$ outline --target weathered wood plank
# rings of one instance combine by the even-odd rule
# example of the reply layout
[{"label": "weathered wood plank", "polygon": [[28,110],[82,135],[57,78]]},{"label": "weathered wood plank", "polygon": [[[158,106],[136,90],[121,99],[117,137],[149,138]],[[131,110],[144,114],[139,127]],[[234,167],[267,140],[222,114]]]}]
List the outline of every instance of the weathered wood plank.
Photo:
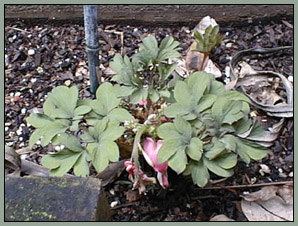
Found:
[{"label": "weathered wood plank", "polygon": [[[243,21],[249,18],[260,18],[273,17],[279,15],[293,15],[293,5],[99,5],[98,10],[99,21],[123,21],[132,20],[140,22],[161,23],[194,22],[200,21],[204,16],[209,15],[214,18],[219,22],[238,21]],[[5,5],[5,19],[15,19],[19,18],[24,19],[45,19],[50,20],[54,18],[57,20],[83,21],[83,5]]]}]

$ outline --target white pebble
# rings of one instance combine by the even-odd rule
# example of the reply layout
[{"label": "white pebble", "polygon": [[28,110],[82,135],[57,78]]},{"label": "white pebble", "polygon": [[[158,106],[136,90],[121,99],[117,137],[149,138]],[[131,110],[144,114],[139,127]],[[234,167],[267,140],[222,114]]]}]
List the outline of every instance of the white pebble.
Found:
[{"label": "white pebble", "polygon": [[42,144],[41,143],[41,141],[39,140],[35,143],[38,145]]},{"label": "white pebble", "polygon": [[132,31],[137,32],[138,30],[138,28],[134,28],[134,30]]},{"label": "white pebble", "polygon": [[20,92],[16,92],[14,96],[20,96],[22,94]]},{"label": "white pebble", "polygon": [[[38,80],[35,78],[33,78],[30,80],[32,84],[33,83],[34,83]],[[29,92],[31,90],[32,91],[30,88]]]},{"label": "white pebble", "polygon": [[190,33],[190,30],[189,31],[188,29],[184,31],[188,34]]},{"label": "white pebble", "polygon": [[227,43],[226,46],[227,48],[231,48],[232,47],[232,43]]},{"label": "white pebble", "polygon": [[226,32],[225,35],[228,36],[229,34],[229,32]]},{"label": "white pebble", "polygon": [[13,97],[14,95],[13,91],[12,93],[11,91],[10,96]]},{"label": "white pebble", "polygon": [[110,204],[111,208],[112,208],[116,206],[117,204],[118,206],[118,201],[114,201]]},{"label": "white pebble", "polygon": [[288,174],[289,177],[293,177],[294,175],[293,176],[293,171]]},{"label": "white pebble", "polygon": [[115,193],[114,189],[110,189],[112,190],[109,190],[109,193],[114,196],[115,194]]},{"label": "white pebble", "polygon": [[264,172],[265,173],[270,174],[271,172],[270,168],[266,165],[264,164],[260,164],[261,169],[260,170],[259,172],[262,173],[260,171]]},{"label": "white pebble", "polygon": [[5,127],[5,131],[8,131],[9,129],[9,127]]},{"label": "white pebble", "polygon": [[289,76],[288,79],[290,82],[293,82],[293,76]]},{"label": "white pebble", "polygon": [[27,110],[28,109],[23,108],[21,111],[22,114],[26,114]]},{"label": "white pebble", "polygon": [[19,157],[23,160],[25,160],[27,158],[27,154],[23,154]]},{"label": "white pebble", "polygon": [[19,137],[19,141],[23,141],[23,137]]},{"label": "white pebble", "polygon": [[17,135],[21,135],[22,133],[22,129],[21,128],[17,130],[16,133]]},{"label": "white pebble", "polygon": [[283,169],[281,168],[280,168],[277,170],[281,173],[283,173]]},{"label": "white pebble", "polygon": [[63,150],[65,147],[65,145],[60,145],[60,150]]},{"label": "white pebble", "polygon": [[9,147],[13,145],[13,142],[7,142],[6,145],[9,146]]},{"label": "white pebble", "polygon": [[61,151],[60,146],[55,146],[55,150],[58,151],[60,151],[60,149]]},{"label": "white pebble", "polygon": [[28,55],[32,56],[33,55],[35,54],[35,50],[33,49],[29,49],[28,51]]}]

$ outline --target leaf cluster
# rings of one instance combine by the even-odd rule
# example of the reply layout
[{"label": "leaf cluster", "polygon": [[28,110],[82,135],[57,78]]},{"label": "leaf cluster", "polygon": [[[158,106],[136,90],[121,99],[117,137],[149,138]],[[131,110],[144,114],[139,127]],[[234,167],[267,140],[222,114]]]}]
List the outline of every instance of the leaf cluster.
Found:
[{"label": "leaf cluster", "polygon": [[170,94],[169,90],[171,87],[168,81],[169,77],[173,72],[177,65],[177,63],[168,64],[168,60],[171,58],[180,57],[179,48],[179,42],[174,40],[171,36],[164,37],[159,46],[156,39],[153,35],[149,35],[142,40],[142,44],[140,45],[138,53],[134,54],[130,60],[126,54],[123,58],[120,54],[116,54],[111,63],[110,61],[110,66],[116,73],[112,80],[117,82],[121,85],[119,88],[122,96],[129,96],[130,102],[136,104],[143,100],[149,99],[153,102],[157,102],[160,97],[170,98]]},{"label": "leaf cluster", "polygon": [[222,37],[220,33],[219,32],[219,26],[217,25],[213,27],[212,24],[205,29],[205,33],[203,34],[202,34],[197,30],[194,31],[194,35],[196,43],[196,46],[194,50],[193,48],[193,51],[197,51],[203,53],[207,53],[211,52],[212,48],[213,48],[221,43],[222,39]]},{"label": "leaf cluster", "polygon": [[174,121],[163,124],[157,129],[157,133],[160,138],[164,139],[164,144],[159,151],[158,158],[159,162],[168,161],[170,167],[178,173],[191,174],[195,184],[202,186],[206,185],[210,178],[209,171],[223,177],[230,177],[233,173],[233,168],[237,163],[238,156],[247,163],[252,160],[259,160],[266,156],[267,152],[265,147],[244,139],[255,136],[260,136],[263,132],[262,128],[256,124],[254,120],[248,117],[250,110],[249,105],[250,101],[246,96],[236,91],[226,91],[222,83],[215,80],[214,75],[203,72],[195,72],[188,77],[185,81],[178,81],[174,90],[174,97],[176,102],[172,104],[164,110],[164,114],[170,118],[174,118]]},{"label": "leaf cluster", "polygon": [[[43,109],[44,113],[33,113],[26,119],[35,129],[30,138],[29,142],[30,148],[39,140],[43,147],[51,143],[54,145],[63,144],[65,148],[55,153],[48,154],[43,157],[41,161],[43,165],[51,170],[51,175],[56,176],[61,176],[65,174],[73,168],[74,174],[78,176],[89,176],[89,165],[90,161],[98,173],[102,171],[108,166],[109,162],[117,161],[119,157],[118,145],[114,142],[124,133],[124,127],[119,125],[122,121],[134,119],[126,109],[120,107],[121,98],[118,95],[119,89],[110,83],[106,82],[99,87],[97,91],[95,100],[87,99],[80,100],[78,97],[78,91],[77,87],[72,87],[60,86],[53,89],[49,94],[47,99],[44,104]],[[80,123],[87,121],[87,126],[80,128]]]}]

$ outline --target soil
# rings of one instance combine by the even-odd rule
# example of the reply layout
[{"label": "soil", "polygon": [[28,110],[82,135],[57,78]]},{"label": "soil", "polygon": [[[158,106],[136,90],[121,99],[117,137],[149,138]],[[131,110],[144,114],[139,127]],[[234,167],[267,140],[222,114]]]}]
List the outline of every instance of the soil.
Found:
[{"label": "soil", "polygon": [[[80,93],[80,97],[92,97],[89,88],[88,70],[84,36],[84,26],[77,24],[34,24],[23,21],[7,21],[5,25],[5,144],[15,149],[19,149],[28,146],[28,141],[33,128],[27,126],[25,119],[35,109],[42,108],[47,93],[58,85],[78,86]],[[212,217],[219,214],[223,214],[237,221],[247,221],[240,208],[241,194],[245,191],[254,191],[259,188],[251,188],[239,189],[233,188],[211,189],[215,186],[242,185],[257,184],[293,180],[293,118],[286,120],[279,137],[271,148],[268,156],[261,161],[248,164],[240,161],[235,170],[234,176],[223,181],[217,181],[221,179],[212,174],[213,183],[209,183],[206,190],[193,185],[191,178],[176,175],[173,171],[169,170],[170,189],[164,190],[158,185],[148,187],[147,194],[140,196],[131,190],[132,186],[127,177],[127,173],[123,172],[116,180],[105,186],[106,195],[114,213],[113,221],[207,221]],[[270,48],[280,46],[293,45],[293,18],[280,18],[270,21],[247,21],[243,27],[237,23],[226,23],[220,26],[220,32],[226,36],[221,45],[212,51],[211,58],[224,75],[219,80],[227,82],[229,78],[225,74],[225,69],[228,65],[231,57],[241,50],[256,47]],[[154,34],[159,41],[167,35],[171,35],[181,43],[183,57],[192,42],[191,31],[193,27],[181,26],[167,27],[115,24],[100,24],[99,28],[105,31],[104,35],[100,35],[100,68],[103,73],[116,52],[120,52],[132,56],[143,38],[148,34]],[[265,58],[252,57],[247,60],[255,70],[271,70],[284,74],[289,80],[293,79],[293,55],[288,53],[270,55]],[[22,155],[21,158],[40,164],[41,157],[47,152],[54,150],[37,147],[28,153]],[[265,124],[279,119],[266,116],[264,112],[258,112],[264,119]],[[271,169],[269,173],[260,172],[260,164],[265,164]],[[141,159],[145,172],[152,175],[152,169]],[[122,45],[119,32],[123,32],[124,37]],[[108,80],[111,76],[103,74],[103,80]]]}]

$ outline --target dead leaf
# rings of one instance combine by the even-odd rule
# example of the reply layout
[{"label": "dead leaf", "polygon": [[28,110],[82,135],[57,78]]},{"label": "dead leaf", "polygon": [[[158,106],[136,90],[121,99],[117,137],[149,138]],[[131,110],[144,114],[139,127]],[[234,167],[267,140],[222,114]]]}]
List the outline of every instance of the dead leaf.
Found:
[{"label": "dead leaf", "polygon": [[293,221],[293,205],[285,204],[284,203],[283,199],[277,196],[274,197],[266,201],[256,201],[250,202],[243,199],[241,203],[242,210],[244,214],[249,221]]},{"label": "dead leaf", "polygon": [[242,197],[247,201],[253,201],[260,200],[265,201],[273,197],[275,197],[278,190],[278,187],[276,186],[268,186],[264,187],[260,190],[256,192],[251,193],[243,195]]},{"label": "dead leaf", "polygon": [[215,216],[208,221],[236,221],[234,220],[229,218],[223,214],[222,214]]},{"label": "dead leaf", "polygon": [[244,214],[249,221],[293,221],[293,186],[287,185],[283,186],[272,186],[264,187],[259,191],[248,194],[242,196],[243,198],[241,202],[241,207]]},{"label": "dead leaf", "polygon": [[278,195],[284,200],[286,204],[293,204],[293,185],[285,185],[281,187],[279,187],[278,191]]},{"label": "dead leaf", "polygon": [[19,176],[21,171],[21,161],[20,157],[15,151],[13,148],[6,146],[5,147],[5,168],[7,168],[14,171],[14,172],[9,175],[15,176]]},{"label": "dead leaf", "polygon": [[118,178],[125,168],[124,163],[124,162],[128,160],[126,159],[113,163],[109,164],[107,168],[102,172],[97,175],[97,179],[98,178],[102,180],[102,186],[105,186],[111,183]]},{"label": "dead leaf", "polygon": [[128,190],[126,193],[126,198],[128,202],[133,202],[137,200],[141,197],[141,195],[138,190]]}]

